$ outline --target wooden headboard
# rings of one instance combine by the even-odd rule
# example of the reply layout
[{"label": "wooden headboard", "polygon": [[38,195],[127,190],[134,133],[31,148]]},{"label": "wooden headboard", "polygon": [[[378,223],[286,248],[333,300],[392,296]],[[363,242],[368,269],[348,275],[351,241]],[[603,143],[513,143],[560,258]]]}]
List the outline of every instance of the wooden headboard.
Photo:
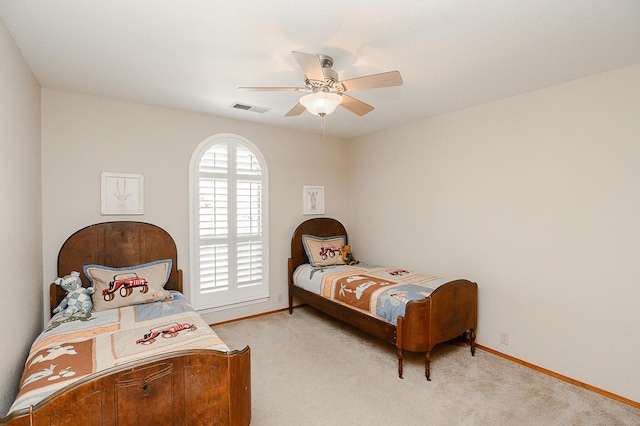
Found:
[{"label": "wooden headboard", "polygon": [[[172,268],[169,280],[164,288],[182,292],[182,270],[177,268],[177,250],[173,238],[163,229],[153,224],[131,221],[118,221],[94,224],[79,230],[69,237],[62,246],[59,252],[57,269],[58,277],[63,277],[73,271],[78,271],[81,275],[83,286],[88,287],[89,282],[83,273],[83,265],[94,264],[118,268],[137,265],[163,259],[172,259]],[[52,283],[50,289],[50,309],[53,310],[62,300],[65,296],[64,290]]]},{"label": "wooden headboard", "polygon": [[337,220],[330,218],[314,218],[301,223],[294,232],[291,242],[291,257],[294,271],[301,264],[309,263],[307,255],[302,244],[302,235],[305,234],[322,237],[326,237],[340,235],[344,235],[346,239],[345,241],[348,245],[348,239],[345,227]]}]

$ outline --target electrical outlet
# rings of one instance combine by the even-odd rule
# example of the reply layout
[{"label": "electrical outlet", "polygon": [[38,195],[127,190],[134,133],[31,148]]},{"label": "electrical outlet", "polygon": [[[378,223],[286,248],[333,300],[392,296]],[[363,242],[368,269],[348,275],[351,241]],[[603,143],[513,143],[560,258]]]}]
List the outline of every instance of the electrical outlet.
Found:
[{"label": "electrical outlet", "polygon": [[282,303],[283,299],[283,297],[282,293],[279,293],[277,297],[277,301],[278,303]]},{"label": "electrical outlet", "polygon": [[506,332],[500,332],[500,343],[505,345],[509,345],[509,334]]}]

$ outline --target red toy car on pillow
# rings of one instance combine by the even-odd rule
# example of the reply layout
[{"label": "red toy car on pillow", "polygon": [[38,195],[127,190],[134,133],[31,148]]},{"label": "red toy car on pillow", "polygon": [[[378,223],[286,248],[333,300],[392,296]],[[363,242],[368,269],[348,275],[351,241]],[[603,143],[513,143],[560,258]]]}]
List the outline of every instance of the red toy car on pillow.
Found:
[{"label": "red toy car on pillow", "polygon": [[115,292],[118,291],[121,297],[126,297],[132,294],[134,287],[141,287],[140,293],[148,293],[147,279],[139,277],[134,273],[126,273],[124,274],[115,275],[113,281],[109,283],[109,288],[102,291],[102,295],[105,301],[111,301],[115,296]]}]

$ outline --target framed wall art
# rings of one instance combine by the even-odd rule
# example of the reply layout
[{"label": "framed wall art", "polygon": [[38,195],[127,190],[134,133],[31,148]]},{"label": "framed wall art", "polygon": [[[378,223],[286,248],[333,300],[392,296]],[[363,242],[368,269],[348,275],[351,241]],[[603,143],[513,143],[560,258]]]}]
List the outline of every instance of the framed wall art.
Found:
[{"label": "framed wall art", "polygon": [[303,215],[316,215],[325,213],[325,203],[324,186],[303,185]]},{"label": "framed wall art", "polygon": [[101,172],[101,215],[144,215],[143,175]]}]

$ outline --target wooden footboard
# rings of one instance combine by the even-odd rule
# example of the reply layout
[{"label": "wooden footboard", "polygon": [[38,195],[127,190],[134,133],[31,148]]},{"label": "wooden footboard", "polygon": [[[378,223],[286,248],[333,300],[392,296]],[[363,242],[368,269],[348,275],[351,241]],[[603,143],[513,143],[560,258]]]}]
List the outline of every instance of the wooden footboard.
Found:
[{"label": "wooden footboard", "polygon": [[435,345],[455,338],[470,330],[475,330],[477,326],[477,284],[466,280],[456,280],[445,284],[434,290],[428,298],[418,301],[412,301],[407,304],[402,332],[402,343],[401,348],[409,351],[422,352],[430,351]]},{"label": "wooden footboard", "polygon": [[407,304],[404,318],[398,317],[398,336],[397,343],[399,363],[399,376],[402,377],[402,350],[408,350],[414,352],[425,352],[425,377],[430,381],[430,353],[437,344],[451,340],[466,334],[471,348],[471,354],[475,356],[475,332],[477,325],[477,284],[466,280],[455,280],[442,285],[432,292],[428,298],[418,301],[412,301]]},{"label": "wooden footboard", "polygon": [[457,280],[448,283],[440,288],[436,289],[430,296],[432,306],[430,323],[432,324],[431,341],[430,346],[432,347],[439,343],[453,339],[468,331],[475,331],[477,324],[477,284],[466,280]]},{"label": "wooden footboard", "polygon": [[48,397],[30,409],[19,410],[0,420],[0,424],[8,426],[66,424],[144,425],[148,424],[199,425],[249,425],[251,418],[251,392],[250,349],[246,347],[241,350],[227,353],[209,350],[188,350],[150,358],[146,362],[125,365],[111,369],[73,384]]}]

